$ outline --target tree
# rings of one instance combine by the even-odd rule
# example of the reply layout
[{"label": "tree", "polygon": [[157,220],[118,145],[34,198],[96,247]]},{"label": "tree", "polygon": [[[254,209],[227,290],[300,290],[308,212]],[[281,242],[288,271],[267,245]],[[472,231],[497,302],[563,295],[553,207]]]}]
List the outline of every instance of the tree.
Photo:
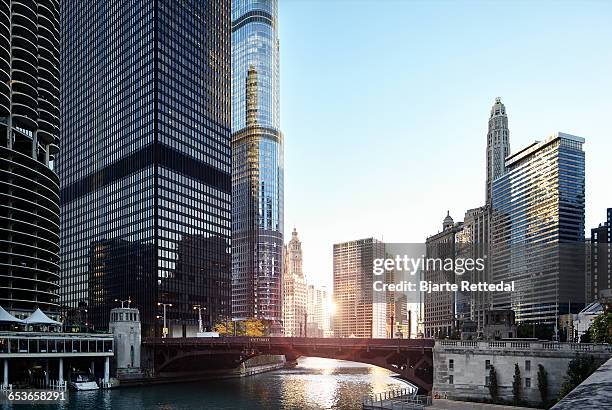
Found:
[{"label": "tree", "polygon": [[489,385],[488,387],[490,395],[493,401],[493,402],[497,402],[499,399],[499,388],[498,384],[496,371],[494,367],[490,365],[489,376]]},{"label": "tree", "polygon": [[522,382],[520,369],[518,363],[515,363],[515,368],[512,386],[513,394],[513,400],[515,404],[517,404],[521,402],[522,398]]},{"label": "tree", "polygon": [[588,331],[589,334],[593,343],[612,343],[612,311],[607,313],[603,313],[597,316],[593,321]]},{"label": "tree", "polygon": [[229,323],[223,322],[217,323],[214,327],[214,331],[224,336],[234,336],[234,327],[236,328],[235,333],[238,336],[263,337],[267,335],[268,331],[266,324],[260,320],[255,318],[251,318],[244,321],[236,322],[230,321]]},{"label": "tree", "polygon": [[543,405],[547,404],[548,396],[548,375],[542,364],[538,364],[538,369],[537,377],[538,383],[538,387],[542,401]]},{"label": "tree", "polygon": [[596,361],[593,356],[582,356],[578,355],[568,364],[568,369],[559,393],[559,401],[581,383],[597,369],[601,363]]}]

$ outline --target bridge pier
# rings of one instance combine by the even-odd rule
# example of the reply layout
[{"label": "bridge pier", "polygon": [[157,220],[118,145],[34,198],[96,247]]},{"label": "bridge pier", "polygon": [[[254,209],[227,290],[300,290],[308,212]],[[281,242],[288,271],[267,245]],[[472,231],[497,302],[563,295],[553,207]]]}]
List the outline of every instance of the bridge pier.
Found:
[{"label": "bridge pier", "polygon": [[5,388],[7,388],[9,383],[8,382],[8,359],[4,359],[3,370],[3,379],[2,386]]},{"label": "bridge pier", "polygon": [[104,374],[104,383],[109,383],[110,365],[110,359],[107,355],[107,357],[105,357]]},{"label": "bridge pier", "polygon": [[62,383],[64,382],[63,367],[63,358],[60,357],[59,360],[58,376],[58,380],[61,384]]}]

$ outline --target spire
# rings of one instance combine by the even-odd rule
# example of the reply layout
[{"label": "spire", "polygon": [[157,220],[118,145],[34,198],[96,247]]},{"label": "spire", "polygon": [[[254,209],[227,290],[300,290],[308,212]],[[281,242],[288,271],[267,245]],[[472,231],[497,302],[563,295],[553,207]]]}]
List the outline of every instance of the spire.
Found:
[{"label": "spire", "polygon": [[447,211],[447,216],[444,218],[443,223],[443,230],[445,230],[453,227],[454,225],[454,221],[452,217],[450,215],[450,211]]},{"label": "spire", "polygon": [[505,160],[510,154],[508,119],[505,105],[502,102],[500,97],[496,97],[493,105],[491,109],[488,124],[487,142],[486,173],[486,204],[490,206],[492,202],[492,189],[493,181],[506,173]]}]

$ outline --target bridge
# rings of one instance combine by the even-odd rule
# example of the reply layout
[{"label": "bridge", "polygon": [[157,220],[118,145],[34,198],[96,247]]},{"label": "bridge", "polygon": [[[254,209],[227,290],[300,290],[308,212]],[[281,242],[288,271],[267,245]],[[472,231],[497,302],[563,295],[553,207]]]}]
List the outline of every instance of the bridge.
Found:
[{"label": "bridge", "polygon": [[433,381],[433,362],[432,353],[434,345],[434,339],[376,339],[354,338],[301,338],[279,337],[222,337],[220,338],[143,338],[142,342],[143,356],[147,359],[142,364],[157,374],[177,372],[199,371],[212,368],[235,368],[248,359],[263,354],[284,355],[289,363],[302,356],[326,358],[365,363],[381,367],[397,373],[401,378],[418,387],[420,395],[431,392]]}]

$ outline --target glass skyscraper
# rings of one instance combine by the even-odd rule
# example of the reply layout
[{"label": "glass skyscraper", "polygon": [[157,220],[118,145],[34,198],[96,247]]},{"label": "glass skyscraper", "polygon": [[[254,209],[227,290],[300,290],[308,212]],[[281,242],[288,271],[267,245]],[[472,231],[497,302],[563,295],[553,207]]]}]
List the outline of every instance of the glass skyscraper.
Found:
[{"label": "glass skyscraper", "polygon": [[24,317],[38,307],[48,313],[59,314],[58,286],[59,276],[59,181],[53,165],[59,146],[59,2],[55,0],[15,0],[0,2],[0,306],[20,317]]},{"label": "glass skyscraper", "polygon": [[277,22],[277,0],[234,0],[232,4],[232,216],[232,315],[237,321],[255,317],[265,321],[277,331],[282,323],[283,213],[283,137],[280,131],[279,110],[279,52]]},{"label": "glass skyscraper", "polygon": [[159,302],[173,305],[166,310],[170,328],[182,330],[197,324],[196,304],[208,307],[202,311],[205,327],[230,316],[231,177],[230,125],[230,0],[138,0],[132,1],[114,0],[90,2],[66,0],[61,3],[62,137],[66,140],[57,165],[62,185],[61,284],[61,302],[70,309],[87,309],[89,322],[100,328],[108,325],[110,310],[120,300],[129,300],[141,310],[144,334],[159,334],[161,326]]},{"label": "glass skyscraper", "polygon": [[518,322],[542,323],[553,324],[559,314],[578,311],[584,304],[584,224],[585,202],[585,157],[582,148],[585,139],[562,133],[557,133],[543,141],[534,143],[506,158],[507,173],[494,181],[492,192],[492,282],[515,282],[515,291],[494,293],[493,304],[495,308],[514,309]]}]

